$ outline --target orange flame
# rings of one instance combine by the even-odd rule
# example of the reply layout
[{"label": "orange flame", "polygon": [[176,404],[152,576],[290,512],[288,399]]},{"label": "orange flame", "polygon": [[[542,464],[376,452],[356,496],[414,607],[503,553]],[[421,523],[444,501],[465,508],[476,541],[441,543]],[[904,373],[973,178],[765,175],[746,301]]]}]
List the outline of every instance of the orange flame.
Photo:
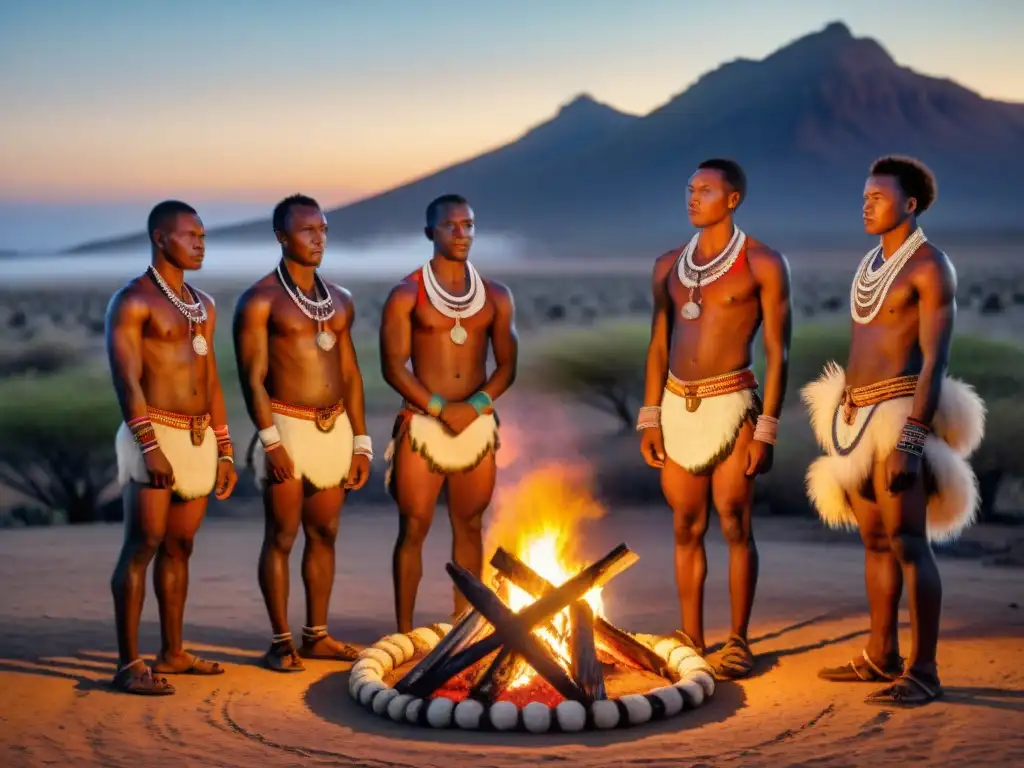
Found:
[{"label": "orange flame", "polygon": [[[565,582],[586,565],[579,557],[577,546],[580,522],[602,518],[607,512],[593,497],[588,489],[585,476],[564,465],[554,465],[532,472],[501,498],[495,515],[486,535],[486,551],[491,551],[500,546],[513,553],[556,587]],[[545,642],[558,662],[567,672],[571,667],[571,655],[568,643],[571,628],[568,608],[553,616],[547,626],[536,627],[533,634]],[[533,596],[509,583],[506,599],[510,607],[517,612],[534,602]],[[593,588],[584,598],[597,616],[604,616],[604,607],[600,588]],[[526,668],[508,687],[515,689],[527,684],[535,674],[532,668]]]}]

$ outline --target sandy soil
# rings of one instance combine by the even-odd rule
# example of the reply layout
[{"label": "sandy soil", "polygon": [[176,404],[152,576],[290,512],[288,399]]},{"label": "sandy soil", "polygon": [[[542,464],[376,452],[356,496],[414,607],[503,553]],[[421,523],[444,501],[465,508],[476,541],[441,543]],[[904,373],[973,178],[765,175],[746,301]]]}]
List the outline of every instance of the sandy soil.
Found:
[{"label": "sandy soil", "polygon": [[[118,526],[12,530],[0,536],[0,575],[7,588],[0,605],[0,760],[9,767],[60,764],[116,766],[219,765],[505,766],[554,763],[577,765],[802,765],[833,766],[917,764],[1024,765],[1024,642],[1024,616],[1019,609],[1024,593],[1019,570],[986,567],[977,561],[942,559],[945,587],[941,663],[947,694],[945,700],[918,711],[893,711],[861,702],[872,686],[825,684],[814,677],[818,667],[849,660],[862,647],[866,626],[861,550],[846,536],[824,536],[814,522],[759,521],[762,579],[751,633],[760,664],[751,680],[720,686],[711,702],[669,721],[616,732],[538,737],[430,730],[394,725],[358,708],[347,695],[347,665],[311,662],[305,675],[279,675],[254,663],[270,638],[254,573],[261,531],[252,521],[209,520],[202,531],[193,560],[190,601],[186,615],[187,646],[228,665],[222,678],[174,678],[178,695],[155,700],[119,694],[106,687],[115,661],[108,577],[122,536]],[[641,556],[640,562],[605,590],[606,611],[616,624],[637,632],[668,632],[676,622],[667,517],[659,511],[620,511],[586,528],[586,554],[597,557],[623,540]],[[392,630],[389,561],[396,520],[390,508],[353,507],[342,523],[332,627],[344,639],[367,644]],[[443,619],[449,611],[450,586],[441,569],[451,543],[441,515],[426,548],[427,566],[417,617],[420,624]],[[729,623],[724,550],[715,528],[709,533],[708,641],[723,641]],[[144,613],[143,651],[152,655],[158,644],[155,601],[150,594]],[[292,630],[302,627],[303,608],[296,555],[292,563]],[[909,649],[909,628],[904,624],[900,638]]]}]

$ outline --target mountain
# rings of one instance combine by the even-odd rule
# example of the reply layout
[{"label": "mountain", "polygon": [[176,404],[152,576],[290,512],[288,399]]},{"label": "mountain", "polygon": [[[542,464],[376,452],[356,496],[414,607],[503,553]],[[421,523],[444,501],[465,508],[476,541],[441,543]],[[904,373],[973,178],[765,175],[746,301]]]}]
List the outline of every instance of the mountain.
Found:
[{"label": "mountain", "polygon": [[[354,239],[418,232],[426,203],[435,195],[457,191],[471,199],[482,230],[514,232],[554,248],[571,242],[585,248],[628,249],[668,247],[688,235],[684,199],[686,180],[700,160],[712,156],[733,157],[747,170],[750,191],[738,217],[743,226],[776,242],[857,230],[861,191],[869,164],[881,154],[900,153],[918,156],[936,172],[940,190],[938,203],[922,222],[930,231],[1020,227],[1020,200],[1024,198],[1024,105],[989,100],[949,80],[923,75],[899,64],[876,40],[855,37],[838,21],[787,45],[761,60],[738,59],[717,68],[642,118],[624,114],[583,95],[564,106],[555,117],[502,147],[328,213],[334,237]],[[216,230],[210,236],[269,239],[269,224],[264,220]]]}]

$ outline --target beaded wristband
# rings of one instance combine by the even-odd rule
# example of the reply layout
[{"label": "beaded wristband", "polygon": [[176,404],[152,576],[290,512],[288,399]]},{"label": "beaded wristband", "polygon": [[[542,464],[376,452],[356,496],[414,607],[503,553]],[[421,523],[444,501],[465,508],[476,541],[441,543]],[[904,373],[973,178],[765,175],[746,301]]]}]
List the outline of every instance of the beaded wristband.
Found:
[{"label": "beaded wristband", "polygon": [[925,443],[930,433],[930,429],[921,422],[915,419],[908,419],[903,428],[899,441],[897,442],[896,449],[919,457],[923,456]]},{"label": "beaded wristband", "polygon": [[762,442],[769,444],[774,446],[777,438],[778,418],[765,415],[759,415],[756,424],[753,435],[753,439]]},{"label": "beaded wristband", "polygon": [[356,435],[353,439],[353,455],[365,455],[372,461],[373,457],[372,440],[369,435]]},{"label": "beaded wristband", "polygon": [[221,460],[233,461],[234,452],[233,451],[233,445],[230,437],[228,425],[225,424],[212,428],[217,441],[218,455]]},{"label": "beaded wristband", "polygon": [[651,428],[660,428],[661,406],[644,406],[639,409],[636,431],[642,431]]},{"label": "beaded wristband", "polygon": [[478,391],[468,398],[467,402],[474,408],[478,415],[489,412],[493,406],[493,402],[491,398],[486,392]]},{"label": "beaded wristband", "polygon": [[127,425],[140,449],[143,455],[156,449],[158,445],[155,431],[148,416],[141,416],[128,421]]},{"label": "beaded wristband", "polygon": [[427,413],[434,417],[439,416],[445,405],[445,400],[439,395],[433,394],[430,399],[427,406]]},{"label": "beaded wristband", "polygon": [[281,442],[280,434],[276,425],[272,425],[258,431],[258,436],[264,448],[264,452],[268,452],[280,446]]}]

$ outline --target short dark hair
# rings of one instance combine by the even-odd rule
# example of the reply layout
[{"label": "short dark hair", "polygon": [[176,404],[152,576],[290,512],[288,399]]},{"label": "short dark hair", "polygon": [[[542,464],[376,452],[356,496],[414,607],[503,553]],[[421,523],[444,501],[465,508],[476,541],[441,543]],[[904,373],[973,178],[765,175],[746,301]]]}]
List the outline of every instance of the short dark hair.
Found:
[{"label": "short dark hair", "polygon": [[426,219],[426,226],[431,229],[435,227],[441,208],[448,205],[468,205],[468,200],[463,196],[456,194],[446,194],[438,197],[431,201],[427,206],[425,215]]},{"label": "short dark hair", "polygon": [[894,177],[905,196],[916,200],[917,204],[915,214],[922,214],[932,206],[937,197],[937,184],[933,172],[920,160],[907,156],[891,155],[877,159],[870,168],[870,175],[889,176]]},{"label": "short dark hair", "polygon": [[176,216],[182,214],[198,215],[197,211],[191,206],[179,200],[165,200],[153,207],[148,217],[147,226],[148,235],[151,243],[156,230],[166,226]]},{"label": "short dark hair", "polygon": [[739,195],[741,204],[747,195],[747,180],[745,172],[737,162],[726,158],[710,158],[700,163],[697,169],[707,169],[720,171],[725,180]]},{"label": "short dark hair", "polygon": [[311,197],[298,193],[282,199],[275,207],[272,216],[272,227],[274,232],[285,232],[288,223],[287,219],[293,207],[310,207],[320,209],[319,203]]}]

